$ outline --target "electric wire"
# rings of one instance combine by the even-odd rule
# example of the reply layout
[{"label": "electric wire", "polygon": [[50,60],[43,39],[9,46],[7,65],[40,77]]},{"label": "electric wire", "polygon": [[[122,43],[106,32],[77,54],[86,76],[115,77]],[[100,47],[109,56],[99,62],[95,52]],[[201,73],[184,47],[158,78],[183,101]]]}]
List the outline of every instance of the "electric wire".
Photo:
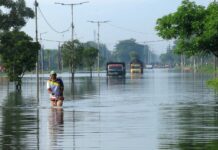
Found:
[{"label": "electric wire", "polygon": [[65,43],[67,41],[62,41],[54,40],[46,39],[42,39],[43,41],[52,42],[61,43]]},{"label": "electric wire", "polygon": [[106,23],[111,26],[125,31],[134,33],[141,34],[145,35],[147,33],[143,32],[137,31],[123,27],[119,26],[109,23]]},{"label": "electric wire", "polygon": [[55,32],[61,34],[69,31],[71,27],[71,26],[67,28],[67,29],[63,31],[59,31],[57,30],[50,24],[41,10],[39,6],[38,7],[39,11],[42,16],[42,17],[48,26]]},{"label": "electric wire", "polygon": [[[123,27],[119,26],[109,23],[106,23],[109,25],[116,28],[127,31],[128,32],[136,33],[139,34],[143,34],[144,35],[148,33],[137,31]],[[141,43],[155,43],[160,42],[164,42],[167,40],[152,40],[153,41],[138,42]]]},{"label": "electric wire", "polygon": [[[66,29],[67,30],[61,31],[57,31],[49,22],[46,18],[39,6],[38,7],[39,11],[47,25],[55,32],[61,34],[69,31],[71,27],[71,26]],[[133,33],[141,34],[145,35],[147,33],[139,31],[138,31],[123,27],[119,26],[109,23],[106,23],[109,25],[115,28],[119,28],[118,29]],[[151,41],[139,42],[140,43],[150,43],[163,42],[167,40],[155,40]],[[46,39],[41,39],[48,42],[59,42],[63,43],[67,41],[58,41]]]},{"label": "electric wire", "polygon": [[166,40],[151,40],[153,41],[149,41],[139,42],[140,43],[145,43],[143,44],[150,43],[163,42],[168,41]]}]

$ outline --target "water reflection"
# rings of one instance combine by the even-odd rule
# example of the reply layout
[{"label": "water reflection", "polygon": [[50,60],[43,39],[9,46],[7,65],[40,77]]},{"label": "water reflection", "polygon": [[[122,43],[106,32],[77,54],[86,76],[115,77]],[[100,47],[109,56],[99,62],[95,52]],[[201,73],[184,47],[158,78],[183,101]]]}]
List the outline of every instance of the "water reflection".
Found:
[{"label": "water reflection", "polygon": [[0,133],[1,131],[0,149],[5,149],[9,150],[16,149],[20,149],[21,147],[25,149],[32,149],[34,146],[35,148],[38,146],[38,142],[36,133],[36,129],[38,128],[36,124],[37,120],[37,117],[33,110],[28,108],[24,107],[25,98],[23,98],[21,93],[19,92],[12,92],[8,94],[8,96],[4,99],[4,103],[2,108],[0,112],[0,126],[1,124]]},{"label": "water reflection", "polygon": [[64,119],[63,121],[64,113],[63,108],[57,108],[53,107],[50,109],[49,122],[49,127],[50,143],[50,148],[55,148],[56,146],[56,149],[61,141],[60,140],[60,135],[63,135],[64,131]]},{"label": "water reflection", "polygon": [[143,74],[139,73],[131,73],[131,79],[141,79],[143,76]]},{"label": "water reflection", "polygon": [[165,107],[161,108],[161,118],[163,118],[161,122],[160,149],[213,149],[217,149],[218,145],[217,141],[218,137],[217,132],[218,134],[218,104],[213,105],[207,104],[200,105],[196,103],[189,103],[181,106]]},{"label": "water reflection", "polygon": [[125,84],[126,78],[124,77],[118,77],[114,76],[114,78],[112,75],[111,77],[107,77],[106,79],[107,83],[107,85],[116,85]]},{"label": "water reflection", "polygon": [[66,98],[67,96],[67,99],[73,100],[82,99],[86,98],[87,95],[92,95],[98,92],[97,89],[98,86],[96,82],[97,79],[95,78],[85,77],[81,77],[83,78],[75,78],[74,82],[73,83],[67,80],[67,82],[65,79],[64,83],[65,81],[65,90],[64,92]]}]

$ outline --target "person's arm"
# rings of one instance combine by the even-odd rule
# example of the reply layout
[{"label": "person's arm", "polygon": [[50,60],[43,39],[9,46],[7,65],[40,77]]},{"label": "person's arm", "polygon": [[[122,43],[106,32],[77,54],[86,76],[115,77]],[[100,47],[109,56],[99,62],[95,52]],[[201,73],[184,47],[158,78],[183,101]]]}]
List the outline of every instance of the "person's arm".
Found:
[{"label": "person's arm", "polygon": [[47,81],[47,89],[49,94],[52,94],[52,90],[51,90],[49,81]]}]

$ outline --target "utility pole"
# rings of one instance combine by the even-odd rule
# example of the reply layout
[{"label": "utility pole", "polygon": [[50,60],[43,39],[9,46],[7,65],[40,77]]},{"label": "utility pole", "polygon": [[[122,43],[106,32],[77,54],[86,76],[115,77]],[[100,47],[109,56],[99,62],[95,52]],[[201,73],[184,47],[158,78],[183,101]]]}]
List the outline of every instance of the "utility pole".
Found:
[{"label": "utility pole", "polygon": [[40,56],[41,68],[41,72],[44,76],[44,47],[42,43],[42,35],[48,33],[46,32],[42,32],[44,33],[40,33],[40,39],[41,47]]},{"label": "utility pole", "polygon": [[[39,63],[38,60],[39,62],[39,57],[37,53],[36,69],[37,83],[37,101],[39,104]],[[37,0],[35,0],[35,5],[34,3],[35,7],[35,19],[36,17],[35,22],[35,28],[36,26],[35,30],[36,42],[38,42],[38,20],[37,16],[38,18],[37,10],[38,4]]]},{"label": "utility pole", "polygon": [[59,41],[58,48],[58,68],[60,73],[62,73],[63,69],[62,55],[62,51],[61,53],[62,48],[60,43]]},{"label": "utility pole", "polygon": [[[71,11],[72,15],[72,34],[71,38],[73,46],[72,47],[72,51],[74,51],[74,30],[73,15],[73,10],[74,6],[79,5],[81,5],[85,3],[88,3],[88,1],[84,1],[86,2],[74,3],[67,4],[65,3],[61,3],[55,2],[55,4],[59,4],[65,6],[71,6],[71,9],[72,13]],[[72,76],[72,82],[74,77],[74,72],[71,72]]]},{"label": "utility pole", "polygon": [[[37,103],[39,106],[39,53],[37,53],[36,69],[37,83]],[[38,44],[38,15],[37,10],[38,4],[37,0],[35,0],[34,7],[35,5],[35,19],[36,17],[35,22],[35,35],[36,41]],[[38,142],[37,146],[38,145],[40,140],[39,137],[39,109],[37,109],[37,144]],[[39,149],[39,147],[36,148]]]},{"label": "utility pole", "polygon": [[100,75],[99,76],[100,64],[100,24],[102,23],[106,23],[110,21],[87,21],[91,23],[96,23],[98,27],[97,42],[98,40],[98,65],[97,63],[98,67],[97,69],[98,71],[98,78]]},{"label": "utility pole", "polygon": [[73,14],[73,7],[77,5],[81,5],[85,3],[88,3],[88,1],[84,1],[86,2],[74,3],[69,4],[63,3],[54,2],[56,3],[54,4],[59,4],[65,6],[71,6],[71,9],[72,13],[71,11],[72,15],[72,35],[71,39],[73,43],[74,39],[74,26],[73,19],[74,21]]}]

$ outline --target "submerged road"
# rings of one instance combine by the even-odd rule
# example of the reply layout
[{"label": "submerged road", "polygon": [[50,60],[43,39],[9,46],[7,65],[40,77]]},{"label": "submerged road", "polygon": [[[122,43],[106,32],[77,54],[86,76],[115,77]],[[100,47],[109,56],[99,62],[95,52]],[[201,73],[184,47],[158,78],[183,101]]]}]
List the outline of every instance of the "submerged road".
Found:
[{"label": "submerged road", "polygon": [[40,88],[40,99],[38,105],[36,98],[36,85],[34,75],[24,78],[22,91],[19,93],[14,92],[14,86],[1,80],[0,85],[0,92],[1,96],[0,101],[0,149],[35,149],[46,150],[50,149],[91,150],[136,150],[177,149],[215,149],[218,145],[218,101],[217,92],[211,89],[206,86],[206,80],[212,77],[200,74],[186,73],[180,73],[165,69],[153,69],[151,70],[146,70],[142,76],[138,75],[134,76],[127,75],[125,79],[117,78],[108,78],[102,73],[99,79],[97,76],[90,79],[88,74],[77,74],[73,86],[66,74],[60,74],[65,84],[65,100],[62,108],[51,108],[46,89],[46,79],[41,79]]}]

